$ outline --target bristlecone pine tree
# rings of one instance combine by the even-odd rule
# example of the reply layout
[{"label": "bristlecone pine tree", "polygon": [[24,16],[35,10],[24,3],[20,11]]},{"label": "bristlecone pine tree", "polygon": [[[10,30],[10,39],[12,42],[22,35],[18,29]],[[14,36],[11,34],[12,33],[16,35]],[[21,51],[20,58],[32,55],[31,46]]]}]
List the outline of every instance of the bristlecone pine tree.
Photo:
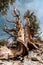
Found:
[{"label": "bristlecone pine tree", "polygon": [[[8,34],[11,36],[8,38],[12,37],[13,39],[13,40],[12,44],[7,46],[12,52],[14,56],[12,57],[22,56],[27,55],[30,48],[31,49],[33,48],[31,47],[38,49],[37,43],[33,40],[34,35],[37,33],[39,27],[37,21],[36,23],[37,20],[35,15],[33,14],[35,13],[31,13],[30,15],[30,11],[25,12],[24,17],[26,21],[26,23],[27,24],[23,25],[20,17],[20,13],[15,7],[13,12],[15,19],[15,21],[9,21],[7,18],[7,22],[8,22],[12,23],[10,22],[14,23],[14,27],[12,29],[8,27],[5,25],[4,26],[3,30]],[[11,56],[8,57],[11,58]]]}]

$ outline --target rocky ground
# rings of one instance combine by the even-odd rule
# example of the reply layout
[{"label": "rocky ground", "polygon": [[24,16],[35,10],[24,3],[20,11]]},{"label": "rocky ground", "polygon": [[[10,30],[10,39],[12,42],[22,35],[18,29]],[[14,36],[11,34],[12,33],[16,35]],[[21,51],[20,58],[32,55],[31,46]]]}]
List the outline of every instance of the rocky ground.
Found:
[{"label": "rocky ground", "polygon": [[22,57],[20,60],[0,60],[0,65],[43,65],[43,43],[39,43],[40,48],[38,49],[40,50],[33,50],[29,51],[28,56],[25,56],[23,60],[22,61]]}]

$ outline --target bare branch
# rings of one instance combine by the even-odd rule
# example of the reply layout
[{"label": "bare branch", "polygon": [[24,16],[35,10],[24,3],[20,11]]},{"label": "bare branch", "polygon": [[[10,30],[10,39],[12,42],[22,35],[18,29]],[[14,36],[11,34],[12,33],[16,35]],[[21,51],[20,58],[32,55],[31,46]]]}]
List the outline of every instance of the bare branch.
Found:
[{"label": "bare branch", "polygon": [[8,19],[6,16],[6,21],[10,23],[14,23],[17,24],[15,22],[17,21],[11,20],[13,21],[9,20]]},{"label": "bare branch", "polygon": [[14,8],[14,12],[13,10],[15,16],[18,17],[20,16],[20,11],[18,9]]},{"label": "bare branch", "polygon": [[12,29],[8,29],[5,27],[2,29],[8,34],[13,37],[18,35],[11,34],[10,32],[15,31],[16,33],[16,31]]},{"label": "bare branch", "polygon": [[16,32],[16,30],[14,29],[7,28],[5,29],[9,32],[14,32],[12,31]]}]

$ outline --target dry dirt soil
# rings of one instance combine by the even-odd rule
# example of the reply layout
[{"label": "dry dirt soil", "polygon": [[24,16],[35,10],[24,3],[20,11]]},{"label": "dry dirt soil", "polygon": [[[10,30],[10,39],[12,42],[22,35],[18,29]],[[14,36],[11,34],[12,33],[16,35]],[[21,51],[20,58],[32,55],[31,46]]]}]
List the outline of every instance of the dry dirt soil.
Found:
[{"label": "dry dirt soil", "polygon": [[0,60],[0,65],[43,65],[43,43],[39,42],[41,43],[37,43],[39,44],[39,50],[34,50],[34,49],[30,51],[29,50],[28,56],[25,56],[24,59],[20,58],[20,60],[10,60],[12,59],[8,60]]}]

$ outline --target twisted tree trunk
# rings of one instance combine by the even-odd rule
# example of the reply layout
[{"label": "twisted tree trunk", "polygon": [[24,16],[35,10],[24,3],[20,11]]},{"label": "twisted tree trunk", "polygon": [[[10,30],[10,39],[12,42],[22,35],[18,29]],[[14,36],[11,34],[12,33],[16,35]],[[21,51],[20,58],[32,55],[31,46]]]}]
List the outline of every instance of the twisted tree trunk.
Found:
[{"label": "twisted tree trunk", "polygon": [[[20,15],[19,11],[17,14],[16,9],[14,9],[14,12],[16,19],[17,20],[12,22],[16,24],[16,30],[15,28],[11,29],[9,28],[5,25],[4,29],[3,30],[12,37],[13,37],[13,40],[15,38],[16,36],[16,40],[14,42],[14,40],[13,41],[15,46],[15,42],[16,41],[17,45],[16,47],[11,45],[12,46],[8,45],[7,47],[3,46],[5,47],[0,47],[0,51],[1,55],[0,53],[0,58],[5,58],[6,60],[6,56],[8,58],[13,58],[19,56],[23,56],[28,54],[29,49],[29,47],[30,49],[32,44],[37,50],[38,48],[35,41],[33,39],[31,33],[32,31],[29,30],[30,23],[28,18],[26,16],[26,24],[27,25],[23,26],[20,16]],[[14,25],[14,27],[15,27],[15,26]],[[13,33],[13,34],[12,35],[12,33]],[[15,33],[15,34],[14,35],[14,33]],[[7,52],[6,53],[6,51],[7,51]]]}]

